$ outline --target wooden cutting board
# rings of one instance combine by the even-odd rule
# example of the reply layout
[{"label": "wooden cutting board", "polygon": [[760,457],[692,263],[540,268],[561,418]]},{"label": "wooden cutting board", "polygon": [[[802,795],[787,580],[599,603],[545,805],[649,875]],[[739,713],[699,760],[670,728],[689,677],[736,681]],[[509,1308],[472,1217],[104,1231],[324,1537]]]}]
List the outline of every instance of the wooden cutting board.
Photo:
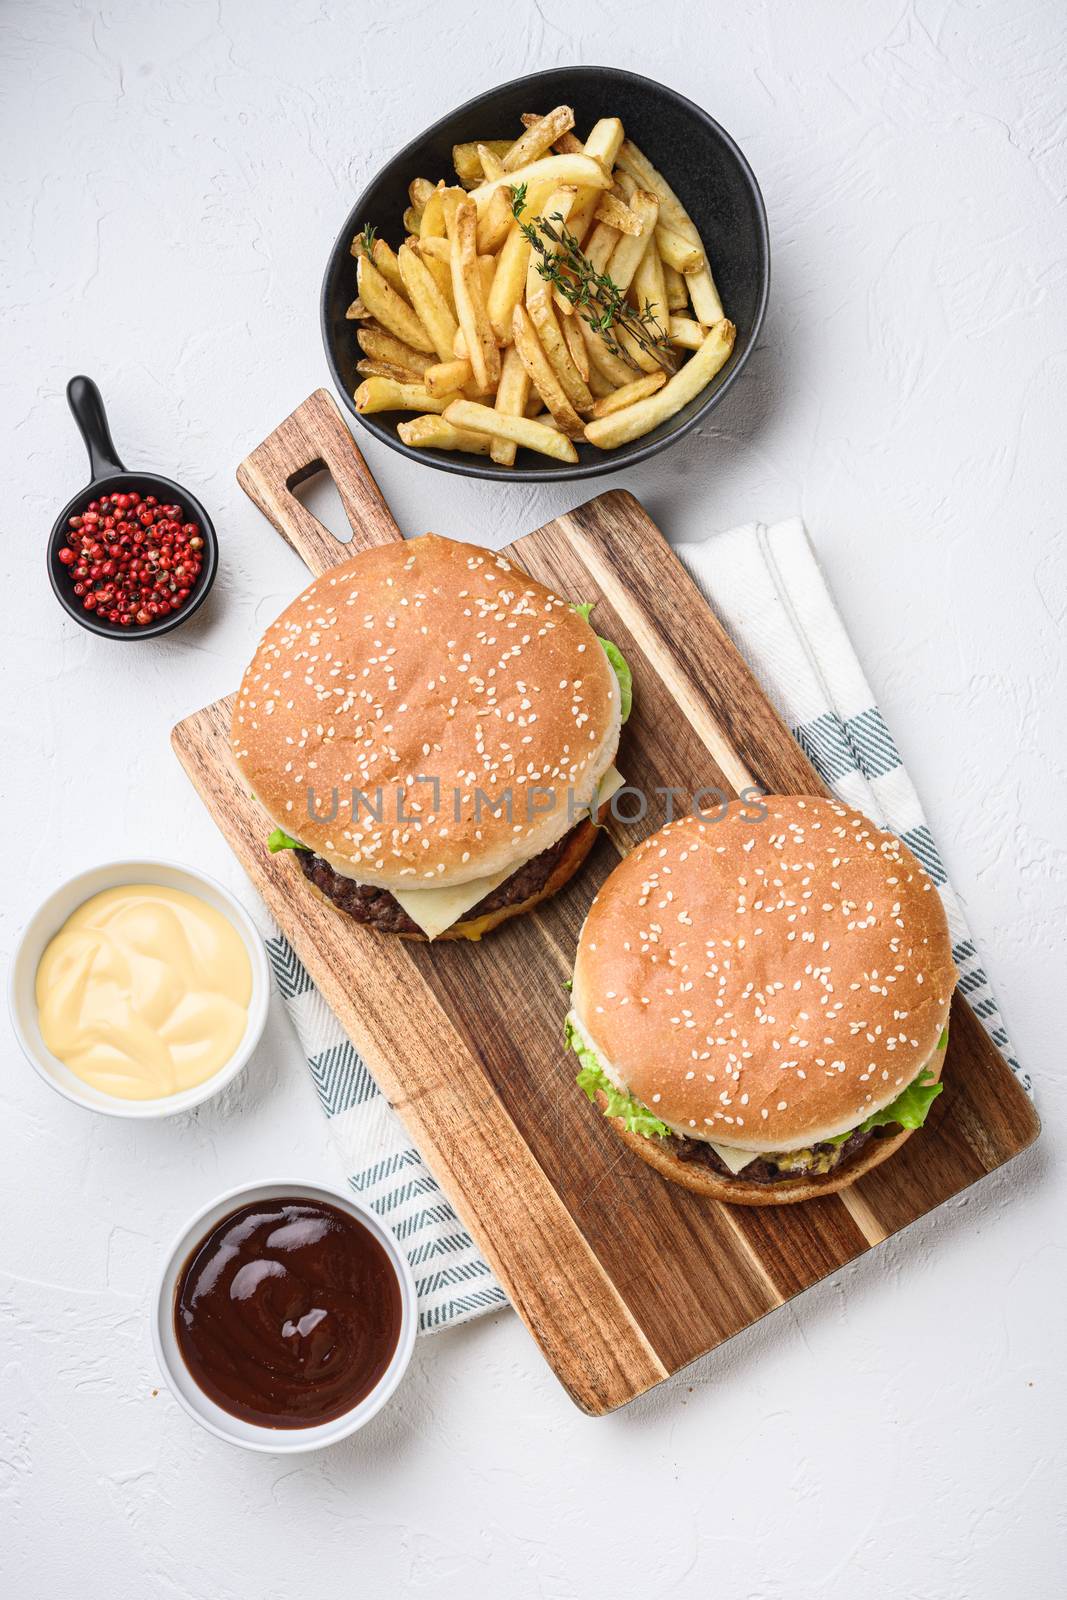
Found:
[{"label": "wooden cutting board", "polygon": [[[179,759],[270,910],[370,1068],[569,1394],[586,1412],[601,1414],[627,1402],[1015,1156],[1036,1137],[1039,1125],[1029,1100],[960,995],[956,997],[944,1082],[927,1127],[894,1157],[844,1193],[788,1208],[745,1209],[709,1202],[663,1180],[628,1152],[574,1085],[575,1061],[562,1044],[567,979],[581,923],[592,896],[619,857],[665,820],[658,803],[637,826],[609,825],[579,877],[555,898],[478,943],[417,944],[363,930],[310,893],[289,854],[269,855],[264,843],[271,824],[234,771],[227,746],[231,696],[181,722],[172,737]],[[757,782],[770,792],[822,793],[823,787],[658,530],[631,494],[612,490],[511,545],[521,567],[572,600],[595,600],[597,629],[617,642],[634,668],[635,700],[616,762],[628,781],[652,796],[658,785],[690,795],[705,785],[733,792]],[[319,390],[240,466],[238,480],[317,576],[367,546],[401,536],[330,396]],[[339,542],[292,496],[291,488],[326,465],[355,530],[351,545]]]}]

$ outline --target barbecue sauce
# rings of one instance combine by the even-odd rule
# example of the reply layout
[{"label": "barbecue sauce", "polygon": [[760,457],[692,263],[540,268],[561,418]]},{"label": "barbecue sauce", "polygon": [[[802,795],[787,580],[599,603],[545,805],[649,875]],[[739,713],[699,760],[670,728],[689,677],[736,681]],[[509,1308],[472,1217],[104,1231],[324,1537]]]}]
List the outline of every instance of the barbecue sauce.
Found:
[{"label": "barbecue sauce", "polygon": [[343,1210],[312,1198],[278,1198],[242,1205],[215,1225],[194,1251],[179,1276],[175,1300],[175,1332],[183,1360],[200,1388],[223,1409],[247,1422],[274,1428],[301,1428],[326,1422],[345,1414],[376,1387],[397,1348],[403,1307],[398,1279],[385,1249],[365,1226]]}]

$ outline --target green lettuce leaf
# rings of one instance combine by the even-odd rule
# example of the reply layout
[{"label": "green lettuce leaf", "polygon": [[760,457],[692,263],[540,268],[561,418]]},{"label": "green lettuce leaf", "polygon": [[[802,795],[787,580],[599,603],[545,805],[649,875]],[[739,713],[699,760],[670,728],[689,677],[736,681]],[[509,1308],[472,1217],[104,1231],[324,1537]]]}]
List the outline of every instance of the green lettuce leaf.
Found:
[{"label": "green lettuce leaf", "polygon": [[583,1041],[568,1016],[565,1026],[565,1039],[567,1046],[575,1052],[581,1063],[581,1069],[576,1076],[576,1082],[592,1103],[599,1092],[603,1094],[606,1102],[604,1112],[606,1116],[621,1120],[629,1131],[648,1137],[669,1137],[670,1129],[640,1102],[616,1089],[603,1071],[595,1054]]},{"label": "green lettuce leaf", "polygon": [[271,854],[287,849],[304,850],[308,849],[278,826],[268,836],[267,844]]},{"label": "green lettuce leaf", "polygon": [[[932,1073],[925,1066],[915,1078],[892,1103],[873,1114],[855,1128],[821,1142],[836,1146],[841,1144],[857,1131],[867,1131],[880,1126],[896,1125],[913,1130],[923,1126],[933,1102],[943,1089],[943,1083],[933,1081]],[[948,1031],[946,1027],[942,1032],[937,1048],[939,1052],[947,1048]]]},{"label": "green lettuce leaf", "polygon": [[943,1086],[939,1081],[935,1083],[928,1069],[924,1068],[913,1082],[888,1106],[873,1114],[860,1127],[864,1131],[880,1126],[894,1124],[909,1129],[917,1129],[923,1126],[934,1099],[942,1092]]},{"label": "green lettuce leaf", "polygon": [[628,719],[632,708],[632,672],[623,654],[613,642],[598,635],[599,640],[613,668],[619,684],[621,708],[621,722],[625,723]]},{"label": "green lettuce leaf", "polygon": [[[626,723],[632,709],[633,691],[632,672],[624,656],[617,646],[607,638],[597,635],[599,641],[606,654],[618,680],[620,692],[621,722]],[[574,603],[571,608],[587,622],[596,602]]]}]

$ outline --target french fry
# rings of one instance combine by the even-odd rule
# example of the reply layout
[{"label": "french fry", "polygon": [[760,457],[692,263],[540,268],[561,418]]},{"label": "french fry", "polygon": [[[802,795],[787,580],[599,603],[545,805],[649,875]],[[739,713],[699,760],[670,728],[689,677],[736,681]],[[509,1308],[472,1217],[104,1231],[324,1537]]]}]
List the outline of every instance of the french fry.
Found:
[{"label": "french fry", "polygon": [[631,297],[639,314],[650,312],[655,324],[649,329],[652,339],[662,339],[668,335],[669,310],[662,263],[658,250],[654,232],[650,238],[631,285]]},{"label": "french fry", "polygon": [[474,380],[483,392],[495,388],[500,376],[500,358],[495,335],[486,310],[483,283],[477,255],[477,211],[468,198],[457,207],[450,230],[452,250],[451,266],[454,297],[459,325],[464,335],[467,357],[471,364]]},{"label": "french fry", "polygon": [[669,337],[671,344],[678,347],[697,351],[703,343],[706,330],[696,321],[679,315],[671,315],[669,321]]},{"label": "french fry", "polygon": [[655,227],[659,204],[655,196],[649,192],[637,188],[630,200],[630,209],[642,223],[643,233],[637,236],[622,234],[612,252],[606,270],[614,282],[623,293],[630,287],[646,248],[648,239]]},{"label": "french fry", "polygon": [[403,299],[407,299],[407,295],[401,279],[397,256],[385,240],[375,237],[372,249],[372,259],[374,264],[393,290]]},{"label": "french fry", "polygon": [[515,307],[513,318],[513,336],[515,347],[534,387],[545,405],[558,420],[563,431],[570,436],[579,438],[584,424],[566,394],[541,345],[526,309],[520,304]]},{"label": "french fry", "polygon": [[499,413],[488,407],[464,400],[454,400],[447,410],[446,420],[458,427],[465,427],[511,441],[520,447],[528,448],[558,460],[572,464],[578,461],[577,452],[569,438],[543,425],[520,416]]},{"label": "french fry", "polygon": [[484,179],[490,180],[503,175],[503,160],[486,144],[479,143],[477,149]]},{"label": "french fry", "polygon": [[579,185],[575,202],[568,223],[569,230],[583,248],[595,225],[595,213],[602,191]]},{"label": "french fry", "polygon": [[616,245],[621,237],[620,233],[608,224],[600,221],[595,227],[583,247],[583,251],[595,272],[603,274]]},{"label": "french fry", "polygon": [[[452,286],[450,260],[450,246],[447,239],[429,238],[418,242],[411,247],[423,262],[453,315],[455,315],[455,309]],[[430,247],[438,245],[443,246],[443,254],[439,256],[432,253]]]},{"label": "french fry", "polygon": [[686,276],[686,281],[694,312],[699,322],[705,326],[711,326],[723,319],[723,310],[720,297],[709,267],[705,265],[701,271]]},{"label": "french fry", "polygon": [[[542,209],[544,219],[551,226],[558,229],[560,223],[566,223],[577,192],[574,185],[566,185],[555,188],[545,201]],[[544,229],[536,229],[545,250],[545,255],[531,248],[526,277],[526,299],[539,292],[545,281],[538,269],[542,261],[560,254],[560,247],[548,238]]]},{"label": "french fry", "polygon": [[447,239],[450,245],[454,224],[455,215],[459,206],[468,200],[467,192],[458,186],[447,186],[440,190],[442,214]]},{"label": "french fry", "polygon": [[597,400],[594,406],[594,417],[599,418],[611,415],[653,394],[663,387],[667,381],[665,372],[661,369],[656,373],[645,375]]},{"label": "french fry", "polygon": [[356,364],[356,370],[363,377],[377,376],[390,379],[402,384],[418,382],[418,375],[408,370],[387,362],[376,359],[361,359]]},{"label": "french fry", "polygon": [[400,273],[410,301],[415,312],[432,341],[438,362],[450,360],[457,322],[427,265],[415,251],[406,245],[401,247],[398,260]]},{"label": "french fry", "polygon": [[419,235],[421,228],[422,213],[410,206],[403,211],[402,220],[405,232]]},{"label": "french fry", "polygon": [[505,186],[496,190],[485,210],[478,220],[477,231],[477,248],[481,255],[494,255],[502,246],[513,223],[510,190]]},{"label": "french fry", "polygon": [[701,347],[662,388],[650,396],[606,417],[597,418],[586,424],[585,439],[600,449],[610,449],[644,435],[674,415],[700,393],[727,361],[733,348],[736,331],[733,324],[725,318],[708,331]]},{"label": "french fry", "polygon": [[370,359],[389,363],[402,369],[417,378],[421,378],[433,362],[433,357],[416,350],[374,324],[357,330],[357,340],[365,355]]},{"label": "french fry", "polygon": [[496,266],[496,260],[494,256],[480,254],[477,259],[481,282],[483,298],[487,302],[495,274]]},{"label": "french fry", "polygon": [[447,406],[457,395],[432,396],[426,388],[420,385],[401,383],[388,378],[378,376],[367,378],[355,391],[354,398],[357,410],[362,414],[396,410],[432,413],[443,413]]},{"label": "french fry", "polygon": [[579,330],[588,351],[592,368],[598,372],[614,388],[630,383],[638,375],[634,367],[608,348],[602,336],[591,328],[583,319],[579,319],[580,325]]},{"label": "french fry", "polygon": [[704,264],[704,255],[701,246],[661,223],[656,229],[657,242],[662,259],[680,273],[687,274],[700,271]]},{"label": "french fry", "polygon": [[457,327],[457,331],[453,344],[453,356],[455,360],[468,361],[467,350],[467,344],[463,331],[461,327]]},{"label": "french fry", "polygon": [[393,290],[402,300],[407,298],[401,282],[395,254],[385,241],[374,236],[368,250],[365,233],[359,233],[353,239],[351,245],[351,254],[358,259],[367,255]]},{"label": "french fry", "polygon": [[365,254],[360,256],[358,264],[358,285],[360,298],[383,327],[401,341],[418,350],[431,354],[435,354],[435,345],[413,309],[391,286],[372,261]]},{"label": "french fry", "polygon": [[530,253],[530,245],[516,224],[510,232],[497,258],[497,268],[487,302],[487,309],[497,342],[502,346],[510,341],[512,312],[524,293]]},{"label": "french fry", "polygon": [[444,239],[446,232],[444,213],[444,199],[445,185],[437,185],[429,197],[422,215],[419,233],[419,239],[427,242],[435,238]]},{"label": "french fry", "polygon": [[616,392],[615,386],[607,379],[603,375],[596,367],[591,364],[588,383],[591,392],[595,400],[604,398]]},{"label": "french fry", "polygon": [[608,117],[600,119],[594,124],[584,145],[584,153],[599,161],[609,173],[613,170],[624,138],[623,124],[618,117]]},{"label": "french fry", "polygon": [[418,242],[420,255],[425,259],[432,257],[442,261],[445,265],[450,264],[451,256],[451,245],[446,237],[432,237],[420,238]]},{"label": "french fry", "polygon": [[[523,416],[530,394],[529,377],[517,351],[512,344],[505,352],[502,362],[501,377],[495,400],[495,411],[506,415]],[[513,440],[493,437],[490,452],[492,460],[500,465],[510,466],[514,464],[517,447]]]},{"label": "french fry", "polygon": [[[552,149],[557,153],[579,153],[583,151],[584,147],[579,139],[570,130],[560,134],[559,138],[553,142]],[[544,119],[538,114],[532,113],[523,113],[521,119],[525,129],[531,129]]]},{"label": "french fry", "polygon": [[527,293],[527,311],[535,329],[543,351],[573,409],[580,415],[592,412],[593,398],[570,354],[553,307],[552,298],[546,286],[542,284],[533,294]]},{"label": "french fry", "polygon": [[408,187],[408,192],[412,208],[417,210],[424,211],[430,198],[435,191],[436,185],[427,179],[418,177],[411,181]]},{"label": "french fry", "polygon": [[641,236],[644,230],[643,224],[639,218],[623,200],[609,191],[600,196],[594,215],[597,221],[605,222],[623,233],[634,236]]},{"label": "french fry", "polygon": [[351,320],[366,320],[370,318],[371,314],[361,299],[357,296],[350,304],[346,310],[346,319]]},{"label": "french fry", "polygon": [[423,376],[423,382],[428,391],[435,396],[458,393],[472,380],[472,371],[469,361],[454,358],[428,367]]},{"label": "french fry", "polygon": [[[453,146],[453,165],[461,183],[467,190],[482,183],[484,176],[478,142],[459,143]],[[512,147],[513,140],[490,140],[484,142],[484,147],[490,150],[492,154],[502,159]]]},{"label": "french fry", "polygon": [[584,154],[573,154],[544,156],[523,167],[480,185],[470,192],[470,198],[478,208],[479,215],[484,211],[496,189],[504,185],[515,187],[536,184],[546,181],[557,187],[566,184],[584,185],[606,191],[611,185],[611,179],[598,160]]},{"label": "french fry", "polygon": [[612,172],[613,186],[628,203],[638,188],[636,180],[622,168],[617,166]]},{"label": "french fry", "polygon": [[564,134],[574,127],[574,111],[566,106],[559,106],[528,127],[502,159],[505,174],[515,173],[538,159]]},{"label": "french fry", "polygon": [[560,327],[572,361],[583,381],[588,385],[590,376],[590,357],[578,325],[582,318],[563,317]]},{"label": "french fry", "polygon": [[650,351],[623,326],[616,325],[612,329],[613,336],[623,352],[625,358],[631,362],[635,370],[648,374],[653,373],[658,370],[664,370],[663,365]]},{"label": "french fry", "polygon": [[688,305],[688,291],[682,273],[664,261],[663,267],[668,308],[670,312],[684,311]]},{"label": "french fry", "polygon": [[[530,252],[530,246],[516,219],[497,257],[497,267],[487,301],[487,309],[497,342],[502,347],[510,343],[512,336],[512,318],[515,305],[519,303],[525,289]],[[539,214],[545,201],[553,191],[553,184],[547,183],[528,188],[526,203],[522,213],[523,220]]]},{"label": "french fry", "polygon": [[430,414],[399,423],[396,432],[403,442],[413,447],[441,449],[481,455],[489,454],[494,442],[486,434],[455,426],[442,416]]}]

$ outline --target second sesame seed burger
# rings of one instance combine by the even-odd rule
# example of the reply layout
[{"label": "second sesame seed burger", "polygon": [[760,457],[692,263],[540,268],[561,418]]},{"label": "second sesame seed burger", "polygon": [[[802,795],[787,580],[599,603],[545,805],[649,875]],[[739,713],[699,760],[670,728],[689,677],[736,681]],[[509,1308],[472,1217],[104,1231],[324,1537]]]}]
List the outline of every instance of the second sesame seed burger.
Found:
[{"label": "second sesame seed burger", "polygon": [[631,1149],[673,1181],[712,1198],[748,1205],[789,1203],[842,1189],[890,1155],[923,1121],[940,1087],[956,973],[944,908],[930,878],[907,846],[859,813],[826,798],[778,797],[729,804],[722,816],[688,816],[662,828],[620,863],[597,894],[580,935],[566,1037],[583,1065],[577,1079]]},{"label": "second sesame seed burger", "polygon": [[570,605],[497,553],[431,535],[369,549],[314,581],[266,632],[244,677],[232,715],[232,750],[239,769],[277,827],[264,848],[292,850],[309,885],[355,921],[412,938],[475,938],[556,892],[576,872],[597,834],[591,817],[622,782],[612,765],[630,698],[630,672],[614,645],[596,636],[585,606]]}]

